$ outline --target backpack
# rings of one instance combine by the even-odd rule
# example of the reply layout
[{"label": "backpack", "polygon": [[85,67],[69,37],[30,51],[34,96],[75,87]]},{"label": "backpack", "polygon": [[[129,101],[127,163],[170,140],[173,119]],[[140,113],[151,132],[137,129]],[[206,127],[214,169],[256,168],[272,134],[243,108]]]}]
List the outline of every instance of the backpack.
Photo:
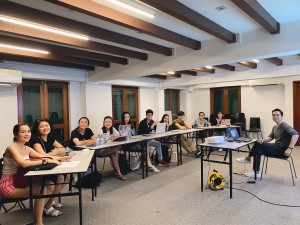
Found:
[{"label": "backpack", "polygon": [[[81,178],[81,187],[84,188],[93,188],[99,186],[102,179],[102,174],[100,172],[96,171],[89,174],[87,174]],[[74,186],[77,188],[79,187],[79,183],[78,180]]]}]

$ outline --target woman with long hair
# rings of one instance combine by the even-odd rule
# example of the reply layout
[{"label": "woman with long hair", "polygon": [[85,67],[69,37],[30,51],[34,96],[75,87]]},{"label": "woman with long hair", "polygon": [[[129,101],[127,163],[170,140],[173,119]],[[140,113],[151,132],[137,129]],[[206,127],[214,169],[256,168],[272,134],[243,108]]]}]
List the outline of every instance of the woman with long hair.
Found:
[{"label": "woman with long hair", "polygon": [[[7,148],[4,154],[3,161],[3,166],[2,177],[0,181],[0,196],[3,198],[25,198],[29,197],[29,193],[28,180],[24,176],[24,172],[22,175],[20,172],[24,168],[26,169],[27,167],[41,165],[49,163],[55,163],[59,166],[60,162],[54,159],[49,159],[43,158],[44,156],[31,148],[25,145],[29,141],[31,137],[31,131],[29,125],[25,124],[16,124],[13,129],[14,138],[14,142]],[[44,198],[40,199],[36,199],[34,203],[34,207],[35,225],[43,225],[42,214],[43,216],[43,209],[49,210],[53,206],[50,204],[45,204],[45,199]],[[41,184],[41,180],[33,180],[33,194],[36,195],[40,194]],[[41,194],[47,194],[52,193],[53,189],[52,185],[45,185],[44,192]],[[30,158],[36,158],[37,160],[31,162]],[[48,180],[45,184],[50,184]],[[56,214],[59,212],[52,212]]]},{"label": "woman with long hair", "polygon": [[[118,162],[119,152],[119,147],[110,147],[112,148],[100,149],[102,150],[97,150],[96,155],[103,157],[109,156],[108,157],[111,159],[112,165],[115,171],[115,174],[120,180],[125,181],[126,179],[126,177],[122,175],[121,171],[120,170]],[[102,135],[106,134],[106,141],[108,142],[113,141],[120,137],[120,135],[118,131],[113,127],[113,120],[111,116],[106,116],[103,121],[103,126],[100,131],[99,134]]]},{"label": "woman with long hair", "polygon": [[[44,119],[39,119],[33,124],[31,145],[34,150],[41,154],[45,156],[56,156],[60,159],[63,160],[62,156],[66,156],[66,151],[64,147],[54,138],[51,132],[53,129],[52,125],[48,119],[42,118]],[[47,176],[46,180],[47,179],[52,181],[56,184],[54,188],[53,194],[59,194],[63,187],[62,183],[67,183],[69,180],[69,176],[59,175],[54,175],[52,176]],[[51,197],[48,201],[50,205],[50,202],[56,208],[61,208],[64,206],[59,203],[55,203],[55,198]],[[47,214],[52,215],[50,210]],[[61,212],[58,213],[61,215]]]}]

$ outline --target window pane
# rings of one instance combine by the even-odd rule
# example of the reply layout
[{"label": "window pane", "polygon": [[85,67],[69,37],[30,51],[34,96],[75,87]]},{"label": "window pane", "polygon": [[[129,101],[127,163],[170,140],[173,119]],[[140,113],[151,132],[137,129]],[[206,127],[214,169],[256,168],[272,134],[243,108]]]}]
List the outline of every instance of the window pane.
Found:
[{"label": "window pane", "polygon": [[49,119],[52,124],[63,124],[64,119],[63,116],[63,93],[62,88],[57,88],[49,87],[48,90],[48,99],[49,115]]},{"label": "window pane", "polygon": [[[131,90],[126,90],[127,104],[127,110],[130,114],[130,116],[132,119],[136,118],[136,92]],[[121,119],[121,114],[120,117]]]},{"label": "window pane", "polygon": [[123,91],[121,90],[113,90],[113,100],[114,98],[113,104],[114,108],[113,115],[114,120],[120,120],[121,118],[121,117],[123,110]]},{"label": "window pane", "polygon": [[224,112],[223,99],[223,91],[221,90],[218,90],[214,91],[214,114],[217,114],[218,111],[220,111]]},{"label": "window pane", "polygon": [[177,114],[179,110],[178,103],[178,92],[176,91],[172,91],[171,94],[172,98],[171,96],[172,100],[172,104],[171,108],[172,114]]},{"label": "window pane", "polygon": [[33,125],[33,122],[41,117],[40,114],[40,89],[41,88],[32,86],[33,87],[28,86],[24,86],[23,89],[23,114],[24,122],[30,124],[28,125]]},{"label": "window pane", "polygon": [[55,139],[56,140],[63,145],[64,145],[64,129],[60,128],[61,129],[55,129],[52,134],[53,134],[53,135]]},{"label": "window pane", "polygon": [[171,110],[170,103],[170,95],[168,91],[165,91],[164,95],[165,105],[165,111],[170,111]]},{"label": "window pane", "polygon": [[229,90],[228,93],[228,113],[230,114],[234,114],[238,112],[238,90]]}]

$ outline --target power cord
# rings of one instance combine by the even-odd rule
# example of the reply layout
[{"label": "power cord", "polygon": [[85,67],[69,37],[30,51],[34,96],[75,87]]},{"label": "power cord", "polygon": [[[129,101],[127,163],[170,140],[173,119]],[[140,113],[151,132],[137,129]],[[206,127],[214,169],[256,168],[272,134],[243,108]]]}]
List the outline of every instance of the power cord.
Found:
[{"label": "power cord", "polygon": [[[268,204],[279,206],[285,207],[289,207],[296,208],[300,207],[300,205],[293,205],[281,204],[267,201],[261,198],[249,191],[243,189],[237,188],[233,188],[231,189],[242,191],[247,193],[253,196],[259,200]],[[255,181],[253,182],[249,182],[251,180],[246,181],[248,182],[235,183],[232,184],[236,184],[251,183],[255,183]],[[228,183],[225,179],[226,184],[225,188],[230,188]]]},{"label": "power cord", "polygon": [[[243,189],[235,188],[231,188],[233,189],[245,192],[253,196],[259,200],[268,204],[279,206],[287,207],[291,207],[296,208],[300,207],[300,205],[293,205],[281,204],[267,201],[257,196],[249,191]],[[228,186],[227,188],[229,188]]]}]

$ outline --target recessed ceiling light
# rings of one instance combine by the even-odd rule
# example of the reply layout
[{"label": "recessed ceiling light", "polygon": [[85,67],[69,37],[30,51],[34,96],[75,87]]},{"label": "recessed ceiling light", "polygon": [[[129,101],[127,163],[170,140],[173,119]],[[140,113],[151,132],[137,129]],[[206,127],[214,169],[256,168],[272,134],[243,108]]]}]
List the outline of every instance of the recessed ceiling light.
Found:
[{"label": "recessed ceiling light", "polygon": [[35,49],[22,47],[18,46],[3,44],[0,43],[0,47],[13,49],[17,50],[26,51],[37,53],[44,54],[49,54],[49,52],[44,50]]},{"label": "recessed ceiling light", "polygon": [[213,69],[213,67],[211,66],[205,66],[206,69]]},{"label": "recessed ceiling light", "polygon": [[168,71],[167,74],[172,74],[172,75],[176,73],[173,71]]},{"label": "recessed ceiling light", "polygon": [[[123,8],[126,10],[128,10],[139,14],[150,18],[154,18],[155,16],[155,15],[147,11],[145,6],[146,6],[150,7],[146,4],[140,4],[143,2],[135,1],[115,0],[105,0],[107,1]],[[101,4],[101,0],[90,0],[96,3]]]},{"label": "recessed ceiling light", "polygon": [[218,11],[222,11],[226,9],[228,9],[224,6],[221,6],[214,8]]},{"label": "recessed ceiling light", "polygon": [[49,27],[41,24],[39,24],[32,22],[23,20],[16,18],[0,15],[0,21],[2,21],[19,25],[32,28],[35,29],[42,30],[44,31],[58,34],[75,38],[83,40],[89,40],[89,37],[84,35],[79,34],[64,30],[58,29],[53,27]]},{"label": "recessed ceiling light", "polygon": [[259,60],[255,59],[253,60],[252,61],[252,62],[257,63],[259,63]]}]

